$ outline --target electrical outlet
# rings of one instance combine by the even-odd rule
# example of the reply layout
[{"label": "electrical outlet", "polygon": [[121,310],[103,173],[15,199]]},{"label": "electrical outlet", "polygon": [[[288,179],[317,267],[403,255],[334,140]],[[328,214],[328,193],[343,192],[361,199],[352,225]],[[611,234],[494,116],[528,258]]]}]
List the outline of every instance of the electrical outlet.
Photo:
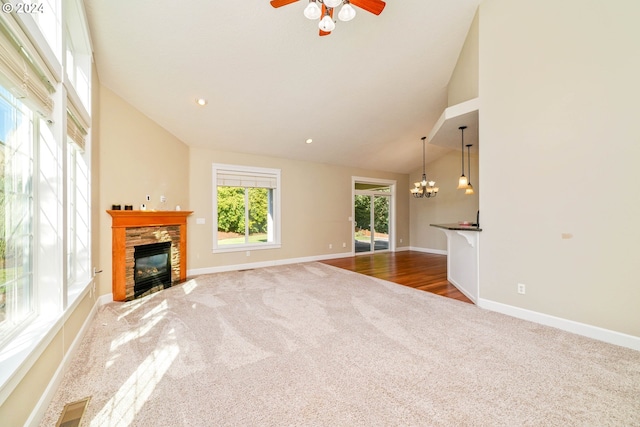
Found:
[{"label": "electrical outlet", "polygon": [[332,244],[329,244],[329,249],[332,249]]},{"label": "electrical outlet", "polygon": [[165,203],[166,201],[166,197],[163,195],[160,196],[160,201],[161,203]]},{"label": "electrical outlet", "polygon": [[346,242],[343,242],[342,247],[345,248],[346,248]]},{"label": "electrical outlet", "polygon": [[250,255],[250,251],[246,251],[246,256],[249,257]]},{"label": "electrical outlet", "polygon": [[526,292],[526,285],[521,283],[518,283],[517,286],[517,292],[520,294],[525,294]]},{"label": "electrical outlet", "polygon": [[403,243],[403,239],[401,237],[400,239],[400,243]]}]

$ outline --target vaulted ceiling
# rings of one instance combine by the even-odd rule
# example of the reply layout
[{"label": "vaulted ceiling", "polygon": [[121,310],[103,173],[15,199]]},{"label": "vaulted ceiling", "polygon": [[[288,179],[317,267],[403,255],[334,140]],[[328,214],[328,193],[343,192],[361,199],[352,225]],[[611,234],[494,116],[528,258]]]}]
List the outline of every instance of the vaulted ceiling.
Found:
[{"label": "vaulted ceiling", "polygon": [[[388,0],[385,10],[377,16],[358,8],[356,18],[349,22],[337,21],[335,29],[330,36],[319,37],[317,22],[306,19],[302,13],[308,1],[302,0],[277,9],[272,8],[268,0],[236,1],[193,0],[189,1],[145,0],[125,1],[85,0],[97,68],[100,82],[188,145],[219,150],[252,153],[403,173],[421,168],[422,145],[420,137],[428,135],[446,105],[447,85],[479,2],[475,0]],[[436,146],[427,146],[427,162],[442,155],[448,149]],[[195,98],[205,98],[209,102],[203,108],[195,103]]]}]

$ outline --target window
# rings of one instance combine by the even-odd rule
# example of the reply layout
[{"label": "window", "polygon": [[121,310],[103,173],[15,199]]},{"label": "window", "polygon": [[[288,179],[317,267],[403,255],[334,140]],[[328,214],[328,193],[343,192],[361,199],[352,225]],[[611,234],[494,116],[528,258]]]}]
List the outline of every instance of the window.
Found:
[{"label": "window", "polygon": [[42,0],[37,3],[37,13],[30,14],[36,22],[36,24],[50,48],[54,53],[58,60],[62,60],[60,55],[62,43],[61,40],[61,7],[60,0]]},{"label": "window", "polygon": [[214,237],[214,251],[232,251],[236,250],[276,248],[280,246],[280,170],[219,164],[213,164],[214,202],[214,223],[218,225]]},{"label": "window", "polygon": [[34,166],[34,124],[32,112],[5,89],[0,87],[0,343],[7,340],[34,312],[33,299],[33,189],[32,181]]},{"label": "window", "polygon": [[79,0],[65,2],[66,55],[65,62],[66,75],[71,86],[74,90],[85,109],[90,113],[91,81],[90,83],[91,69],[91,49],[87,33],[83,10]]},{"label": "window", "polygon": [[87,284],[91,278],[90,263],[90,202],[89,198],[90,190],[90,182],[88,162],[83,152],[77,144],[70,140],[67,152],[67,213],[67,281],[70,286]]}]

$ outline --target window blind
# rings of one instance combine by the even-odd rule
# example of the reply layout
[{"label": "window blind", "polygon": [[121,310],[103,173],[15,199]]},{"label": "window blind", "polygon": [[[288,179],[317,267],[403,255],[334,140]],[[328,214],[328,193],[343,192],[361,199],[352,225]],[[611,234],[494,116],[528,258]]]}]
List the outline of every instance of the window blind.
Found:
[{"label": "window blind", "polygon": [[67,104],[67,134],[70,139],[83,151],[84,151],[86,144],[86,138],[88,125],[79,117],[81,117],[70,101]]},{"label": "window blind", "polygon": [[277,175],[275,174],[257,172],[225,170],[218,169],[216,176],[218,186],[243,187],[266,188],[276,189],[277,185]]},{"label": "window blind", "polygon": [[54,104],[51,95],[55,90],[49,78],[44,73],[43,68],[36,64],[35,57],[35,50],[26,41],[26,35],[17,36],[16,26],[9,23],[10,15],[0,13],[0,81],[12,94],[31,107],[44,117],[49,117],[52,113]]}]

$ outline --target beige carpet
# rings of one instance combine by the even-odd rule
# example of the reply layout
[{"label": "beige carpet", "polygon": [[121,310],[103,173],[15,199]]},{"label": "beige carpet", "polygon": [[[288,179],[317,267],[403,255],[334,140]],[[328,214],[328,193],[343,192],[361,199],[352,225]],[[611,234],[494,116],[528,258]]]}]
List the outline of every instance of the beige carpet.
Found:
[{"label": "beige carpet", "polygon": [[108,304],[100,309],[41,425],[54,426],[64,404],[91,396],[83,425],[92,426],[376,426],[640,426],[640,353],[484,310],[474,306],[318,263],[309,263],[203,276],[136,301]]}]

